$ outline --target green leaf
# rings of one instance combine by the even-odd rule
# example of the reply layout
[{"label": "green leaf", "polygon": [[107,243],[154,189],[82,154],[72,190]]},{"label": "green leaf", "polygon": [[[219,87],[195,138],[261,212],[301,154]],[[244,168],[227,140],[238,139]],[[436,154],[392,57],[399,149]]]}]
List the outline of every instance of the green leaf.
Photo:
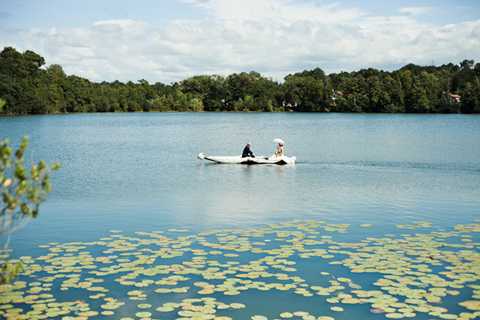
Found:
[{"label": "green leaf", "polygon": [[[37,165],[33,165],[30,167],[24,165],[24,156],[28,146],[28,138],[24,137],[18,147],[14,152],[7,139],[0,141],[0,191],[1,195],[0,208],[0,219],[7,219],[5,216],[9,214],[13,221],[19,221],[25,216],[36,217],[39,212],[39,206],[46,198],[52,189],[49,175],[51,171],[58,170],[59,164],[55,163],[50,166],[43,160],[39,161]],[[21,263],[10,263],[7,256],[0,250],[0,284],[11,281],[22,269]],[[14,225],[7,225],[7,229],[2,232],[9,232]]]},{"label": "green leaf", "polygon": [[61,164],[58,162],[54,162],[51,166],[51,170],[56,171],[60,169],[61,168]]},{"label": "green leaf", "polygon": [[21,211],[24,215],[29,215],[31,214],[31,210],[29,206],[25,203],[22,203],[20,207]]},{"label": "green leaf", "polygon": [[26,136],[22,138],[21,142],[19,147],[15,153],[15,158],[16,156],[17,160],[22,160],[27,147],[29,142],[28,137],[26,137]]},{"label": "green leaf", "polygon": [[25,180],[26,178],[26,174],[25,167],[22,165],[17,164],[15,168],[15,177],[20,180]]}]

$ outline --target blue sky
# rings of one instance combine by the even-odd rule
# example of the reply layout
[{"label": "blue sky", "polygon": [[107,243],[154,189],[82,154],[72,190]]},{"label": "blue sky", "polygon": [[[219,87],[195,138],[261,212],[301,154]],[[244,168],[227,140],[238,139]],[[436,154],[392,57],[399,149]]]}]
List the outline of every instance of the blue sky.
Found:
[{"label": "blue sky", "polygon": [[369,66],[390,69],[409,62],[422,64],[456,62],[464,58],[480,59],[480,1],[472,0],[443,1],[379,0],[365,1],[343,0],[170,0],[81,0],[76,1],[54,0],[0,0],[0,46],[15,46],[20,50],[33,49],[46,57],[48,63],[60,63],[68,73],[74,73],[95,80],[137,80],[143,78],[152,81],[170,82],[201,73],[226,74],[232,72],[257,70],[278,80],[288,73],[319,66],[328,72],[347,71]]},{"label": "blue sky", "polygon": [[9,16],[2,22],[9,26],[18,28],[47,27],[79,27],[89,25],[96,21],[116,19],[134,19],[143,20],[153,24],[162,24],[172,19],[185,19],[201,17],[204,13],[192,6],[180,1],[160,1],[150,0],[136,1],[114,0],[79,0],[75,1],[55,0],[49,0],[45,1],[39,0],[1,0],[0,10]]},{"label": "blue sky", "polygon": [[[88,25],[99,20],[122,19],[134,19],[143,20],[152,24],[160,25],[173,19],[189,19],[206,17],[207,13],[204,9],[192,6],[186,2],[175,0],[140,0],[136,1],[122,0],[79,0],[75,1],[55,0],[0,0],[0,20],[5,25],[18,28],[45,27],[78,27]],[[478,19],[480,15],[480,0],[459,0],[453,1],[439,0],[435,1],[431,0],[416,1],[408,0],[371,0],[367,1],[353,0],[345,0],[341,1],[309,1],[307,2],[320,4],[325,3],[337,3],[345,7],[356,7],[375,14],[388,15],[397,14],[402,7],[430,7],[434,9],[422,18],[426,21],[441,24],[455,23],[461,21]],[[298,3],[306,1],[299,0]]]}]

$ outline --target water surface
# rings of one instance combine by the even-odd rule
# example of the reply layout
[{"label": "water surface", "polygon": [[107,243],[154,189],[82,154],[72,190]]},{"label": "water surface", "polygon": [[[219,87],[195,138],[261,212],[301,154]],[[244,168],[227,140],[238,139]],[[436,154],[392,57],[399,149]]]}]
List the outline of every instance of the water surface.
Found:
[{"label": "water surface", "polygon": [[[63,167],[53,178],[54,191],[41,209],[40,217],[14,235],[12,242],[17,255],[36,255],[44,252],[38,245],[54,242],[95,241],[109,234],[110,230],[120,230],[127,235],[135,232],[164,231],[173,228],[187,228],[192,235],[207,230],[236,227],[244,230],[294,220],[322,221],[333,224],[344,223],[351,225],[347,234],[338,234],[339,241],[354,241],[390,233],[399,235],[410,229],[399,229],[397,224],[412,224],[418,221],[430,221],[435,230],[452,230],[456,225],[475,222],[480,216],[480,117],[463,115],[378,115],[328,114],[155,113],[151,114],[93,114],[0,118],[0,137],[8,137],[17,143],[22,135],[28,135],[32,143],[28,158],[62,162]],[[264,166],[215,165],[195,159],[199,152],[215,155],[239,155],[244,144],[250,141],[256,154],[270,155],[274,151],[273,139],[278,137],[285,139],[287,154],[296,156],[298,163],[294,167]],[[305,277],[313,269],[328,268],[317,261],[301,272]],[[247,298],[254,312],[263,308],[255,304],[255,292]],[[349,318],[349,312],[334,314],[335,318]],[[269,305],[265,313],[273,317],[274,305]],[[357,316],[364,312],[373,318],[366,308],[354,311]],[[360,228],[360,224],[372,224],[375,228]],[[298,307],[306,306],[300,299]]]}]

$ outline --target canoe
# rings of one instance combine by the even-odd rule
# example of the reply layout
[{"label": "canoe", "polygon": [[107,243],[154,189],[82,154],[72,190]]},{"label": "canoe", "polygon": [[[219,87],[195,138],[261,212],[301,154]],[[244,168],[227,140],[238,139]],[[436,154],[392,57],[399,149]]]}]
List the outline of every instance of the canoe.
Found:
[{"label": "canoe", "polygon": [[211,156],[201,153],[197,157],[202,160],[207,160],[215,163],[224,164],[240,164],[251,165],[260,164],[283,165],[294,165],[297,157],[289,157],[285,156],[281,157],[277,157],[273,156],[269,157],[246,157],[242,158],[241,156]]}]

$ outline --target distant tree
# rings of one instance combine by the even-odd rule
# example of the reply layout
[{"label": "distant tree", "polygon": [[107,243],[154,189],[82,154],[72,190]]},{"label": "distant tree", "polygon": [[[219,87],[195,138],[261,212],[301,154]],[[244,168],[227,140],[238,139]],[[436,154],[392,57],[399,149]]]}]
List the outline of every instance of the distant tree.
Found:
[{"label": "distant tree", "polygon": [[287,104],[293,105],[297,106],[295,111],[306,112],[321,111],[325,111],[326,103],[324,95],[324,82],[311,76],[307,76],[291,75],[292,76],[287,76],[284,85],[285,99]]},{"label": "distant tree", "polygon": [[463,70],[469,70],[473,69],[474,65],[474,60],[470,60],[466,59],[460,63],[460,68]]},{"label": "distant tree", "polygon": [[234,102],[233,110],[236,111],[258,111],[256,106],[255,103],[254,97],[250,95],[247,95],[242,98]]},{"label": "distant tree", "polygon": [[0,114],[3,113],[5,105],[6,105],[6,100],[5,100],[1,98],[0,99]]},{"label": "distant tree", "polygon": [[225,108],[224,104],[226,97],[225,80],[222,76],[214,75],[210,76],[202,75],[200,76],[195,76],[182,81],[179,84],[182,91],[192,95],[198,97],[202,100],[203,109],[207,111],[212,111],[221,110]]},{"label": "distant tree", "polygon": [[199,112],[204,111],[204,107],[202,99],[198,98],[199,97],[194,97],[189,100],[189,111]]},{"label": "distant tree", "polygon": [[477,77],[480,77],[480,63],[477,62],[474,67],[474,72]]},{"label": "distant tree", "polygon": [[466,113],[480,113],[480,81],[478,77],[474,83],[467,83],[463,91],[463,95],[461,99],[461,112]]},{"label": "distant tree", "polygon": [[[337,112],[469,112],[478,113],[477,82],[480,77],[480,63],[466,59],[457,64],[450,63],[440,66],[422,66],[410,64],[391,72],[368,68],[357,71],[326,74],[320,67],[287,75],[281,84],[254,71],[234,73],[225,77],[217,75],[200,75],[191,77],[177,83],[165,84],[159,82],[152,84],[143,79],[123,83],[119,81],[97,83],[74,75],[67,76],[61,66],[53,64],[45,68],[45,59],[32,51],[19,52],[13,48],[7,46],[0,54],[0,96],[5,102],[0,110],[2,114],[29,114],[91,112],[183,111],[288,111]],[[451,93],[461,95],[461,103],[452,102]]]}]

